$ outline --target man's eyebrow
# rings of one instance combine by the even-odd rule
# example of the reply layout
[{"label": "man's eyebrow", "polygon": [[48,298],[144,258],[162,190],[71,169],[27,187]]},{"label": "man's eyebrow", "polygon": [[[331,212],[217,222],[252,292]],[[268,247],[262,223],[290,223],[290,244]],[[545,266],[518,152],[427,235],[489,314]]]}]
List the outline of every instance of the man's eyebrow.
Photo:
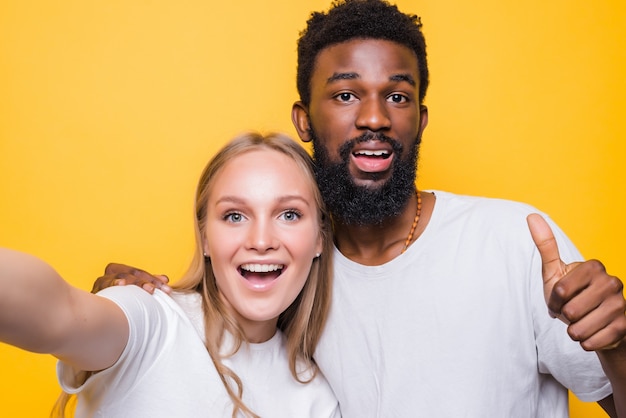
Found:
[{"label": "man's eyebrow", "polygon": [[404,81],[408,83],[412,86],[416,86],[416,83],[414,78],[409,74],[397,74],[390,77],[390,81],[394,81],[399,82]]},{"label": "man's eyebrow", "polygon": [[[327,79],[327,85],[337,81],[342,80],[349,80],[360,79],[360,74],[353,72],[348,72],[344,73],[335,73]],[[409,74],[396,74],[389,77],[389,80],[395,82],[407,82],[412,86],[416,86],[416,82],[414,78]]]},{"label": "man's eyebrow", "polygon": [[347,73],[335,73],[330,77],[327,80],[327,84],[330,84],[336,81],[343,80],[349,80],[361,78],[359,74],[354,72],[349,72]]}]

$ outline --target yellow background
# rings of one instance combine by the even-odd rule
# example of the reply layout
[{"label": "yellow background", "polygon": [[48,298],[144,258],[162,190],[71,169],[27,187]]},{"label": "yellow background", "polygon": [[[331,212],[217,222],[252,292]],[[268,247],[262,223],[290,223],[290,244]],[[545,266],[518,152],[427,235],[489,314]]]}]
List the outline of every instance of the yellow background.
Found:
[{"label": "yellow background", "polygon": [[[124,262],[175,278],[184,270],[192,246],[191,215],[193,189],[201,169],[216,148],[235,134],[248,129],[277,130],[295,134],[290,121],[290,104],[297,99],[295,84],[296,39],[311,10],[327,9],[330,0],[245,0],[234,2],[189,0],[29,1],[5,0],[0,5],[0,245],[39,254],[75,285],[87,289],[109,261]],[[517,3],[498,0],[397,0],[401,9],[422,15],[428,46],[432,83],[426,100],[431,120],[425,133],[418,186],[526,201],[550,213],[579,246],[585,257],[602,259],[611,273],[626,279],[624,169],[626,154],[623,114],[626,107],[626,3],[620,0],[531,0]],[[5,345],[0,346],[0,416],[45,417],[58,392],[52,357],[21,352]],[[598,408],[573,402],[573,417],[602,416]],[[154,388],[155,396],[167,388]]]}]

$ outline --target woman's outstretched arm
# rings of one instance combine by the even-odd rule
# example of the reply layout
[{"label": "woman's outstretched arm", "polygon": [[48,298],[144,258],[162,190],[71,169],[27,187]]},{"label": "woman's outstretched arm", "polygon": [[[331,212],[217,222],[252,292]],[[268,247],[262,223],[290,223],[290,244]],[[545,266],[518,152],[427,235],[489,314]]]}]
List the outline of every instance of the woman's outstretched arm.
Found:
[{"label": "woman's outstretched arm", "polygon": [[34,256],[0,247],[0,341],[7,343],[32,352],[48,353],[82,370],[102,370],[114,364],[121,354],[128,340],[129,328],[127,320],[122,310],[112,301],[73,287],[61,278],[52,267]]}]

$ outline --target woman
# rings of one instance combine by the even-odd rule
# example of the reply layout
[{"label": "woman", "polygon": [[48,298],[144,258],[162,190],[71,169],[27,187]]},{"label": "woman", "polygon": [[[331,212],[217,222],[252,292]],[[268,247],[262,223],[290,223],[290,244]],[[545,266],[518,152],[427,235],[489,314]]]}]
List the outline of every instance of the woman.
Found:
[{"label": "woman", "polygon": [[[337,400],[312,359],[330,304],[332,239],[328,215],[324,211],[322,201],[313,176],[311,159],[300,146],[285,136],[249,134],[235,139],[216,155],[203,171],[196,193],[196,253],[187,274],[176,284],[172,297],[157,290],[152,296],[135,286],[111,287],[95,295],[71,287],[43,262],[31,256],[6,249],[0,250],[0,286],[7,290],[0,293],[0,340],[31,351],[49,353],[59,358],[58,375],[65,392],[78,394],[76,416],[154,417],[217,416],[318,417],[339,416]],[[65,411],[66,398],[61,399],[58,411]],[[156,395],[153,388],[166,388],[165,393]]]}]

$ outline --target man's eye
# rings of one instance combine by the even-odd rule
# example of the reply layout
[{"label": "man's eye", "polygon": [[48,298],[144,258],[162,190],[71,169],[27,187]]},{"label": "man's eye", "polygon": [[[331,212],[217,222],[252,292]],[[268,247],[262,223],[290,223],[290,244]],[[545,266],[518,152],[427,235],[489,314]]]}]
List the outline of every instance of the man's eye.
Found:
[{"label": "man's eye", "polygon": [[345,93],[341,93],[336,96],[338,100],[344,102],[348,102],[354,100],[354,95],[351,93],[343,92]]},{"label": "man's eye", "polygon": [[405,95],[399,94],[395,93],[397,94],[391,94],[388,98],[388,100],[394,103],[404,103],[408,101],[408,99]]},{"label": "man's eye", "polygon": [[225,215],[224,219],[230,222],[235,223],[242,222],[244,219],[243,215],[239,213],[233,212],[235,213],[230,213]]},{"label": "man's eye", "polygon": [[280,217],[282,219],[290,222],[295,221],[301,218],[301,214],[297,211],[293,210],[290,210],[283,212]]}]

